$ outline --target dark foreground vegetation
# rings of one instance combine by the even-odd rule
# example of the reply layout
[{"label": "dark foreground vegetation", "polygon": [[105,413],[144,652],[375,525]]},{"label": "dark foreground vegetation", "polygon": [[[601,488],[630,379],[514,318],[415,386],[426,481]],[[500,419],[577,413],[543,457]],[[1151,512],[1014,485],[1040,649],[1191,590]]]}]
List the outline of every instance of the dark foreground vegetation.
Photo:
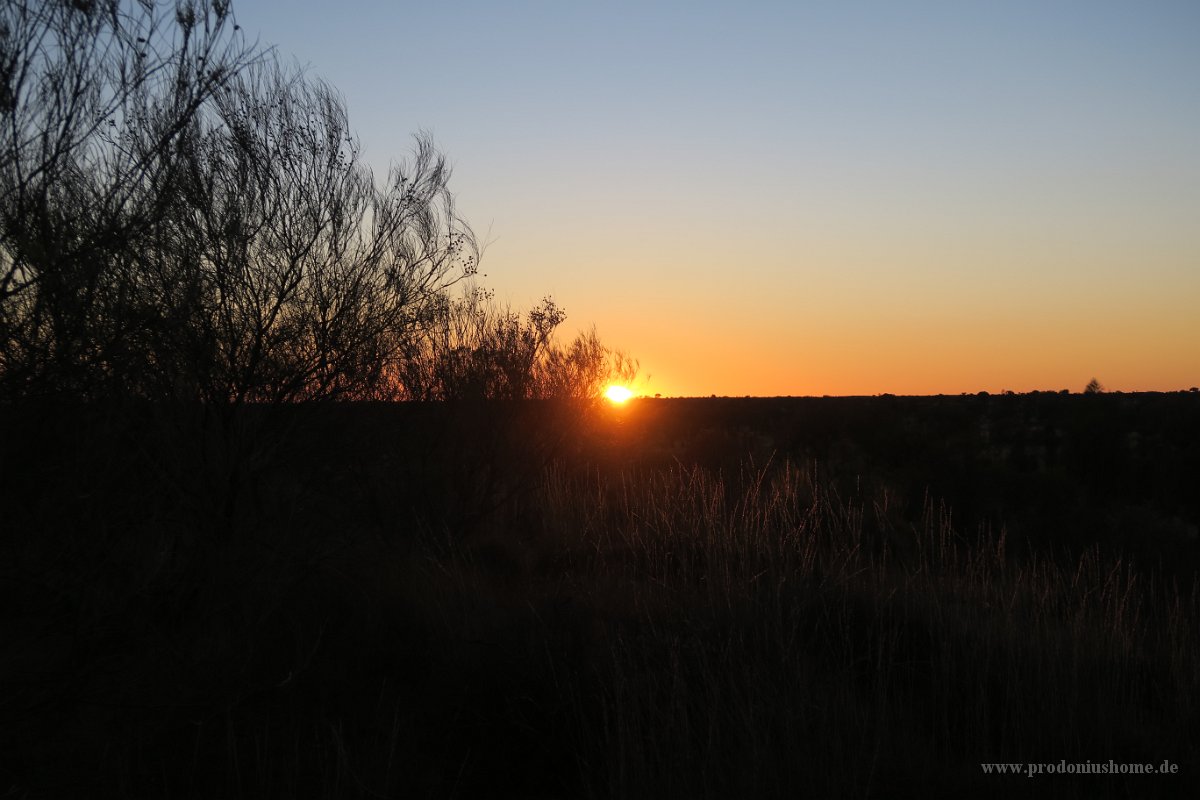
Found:
[{"label": "dark foreground vegetation", "polygon": [[[562,402],[367,404],[250,408],[222,416],[205,407],[42,405],[5,412],[0,492],[6,525],[0,562],[0,780],[11,797],[743,797],[1182,796],[1196,783],[1200,658],[1195,495],[1200,398],[1193,395],[1015,396],[1011,397],[638,401],[619,409]],[[1178,763],[1180,775],[984,776],[980,762],[1099,762]]]},{"label": "dark foreground vegetation", "polygon": [[[454,208],[445,159],[422,136],[411,158],[378,177],[364,164],[338,93],[242,38],[227,0],[8,0],[0,8],[0,785],[4,798],[675,797],[1067,796],[1136,797],[1183,792],[1194,785],[1198,764],[1197,414],[1197,395],[639,402],[618,410],[594,404],[604,383],[637,370],[589,333],[559,344],[563,311],[549,298],[524,314],[497,307],[476,284],[479,247]],[[984,776],[980,762],[1104,762],[1177,763],[1178,776]]]}]

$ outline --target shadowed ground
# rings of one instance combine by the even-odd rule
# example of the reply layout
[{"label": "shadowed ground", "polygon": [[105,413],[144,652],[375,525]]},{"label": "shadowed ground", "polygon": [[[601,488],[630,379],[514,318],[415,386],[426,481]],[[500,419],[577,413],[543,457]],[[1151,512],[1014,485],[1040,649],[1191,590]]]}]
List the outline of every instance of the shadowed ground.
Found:
[{"label": "shadowed ground", "polygon": [[[617,409],[522,403],[449,406],[336,405],[216,415],[198,408],[39,406],[6,418],[1,489],[4,501],[0,776],[16,796],[318,797],[959,796],[1145,796],[1181,793],[1199,767],[1193,750],[1200,655],[1194,633],[1200,605],[1196,576],[1197,397],[1188,395],[1024,396],[1009,397],[642,401]],[[980,762],[1178,762],[1181,776],[982,776]]]}]

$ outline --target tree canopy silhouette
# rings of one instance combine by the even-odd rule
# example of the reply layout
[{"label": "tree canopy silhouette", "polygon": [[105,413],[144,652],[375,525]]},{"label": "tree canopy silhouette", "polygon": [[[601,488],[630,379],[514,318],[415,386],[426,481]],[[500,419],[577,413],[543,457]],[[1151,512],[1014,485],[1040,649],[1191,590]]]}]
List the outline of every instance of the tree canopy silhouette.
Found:
[{"label": "tree canopy silhouette", "polygon": [[445,398],[468,394],[519,397],[578,394],[602,370],[621,364],[592,335],[562,349],[551,340],[564,315],[552,302],[531,310],[525,320],[482,305],[474,289],[451,291],[475,274],[480,250],[469,226],[455,211],[447,162],[425,135],[418,135],[412,157],[380,178],[364,163],[342,99],[329,85],[279,63],[273,52],[244,41],[226,0],[43,2],[16,0],[0,12],[0,391],[8,398],[54,395],[83,399],[123,396],[233,403],[349,398]]},{"label": "tree canopy silhouette", "polygon": [[414,157],[379,181],[363,163],[340,97],[322,82],[281,67],[271,54],[247,45],[231,24],[229,4],[215,0],[174,5],[114,2],[102,3],[17,3],[4,11],[2,182],[0,210],[0,366],[8,393],[61,392],[88,399],[116,391],[154,398],[182,396],[233,402],[376,396],[400,373],[393,362],[400,340],[432,319],[435,297],[474,271],[477,253],[469,227],[456,214],[448,189],[449,169],[426,137],[419,137]]}]

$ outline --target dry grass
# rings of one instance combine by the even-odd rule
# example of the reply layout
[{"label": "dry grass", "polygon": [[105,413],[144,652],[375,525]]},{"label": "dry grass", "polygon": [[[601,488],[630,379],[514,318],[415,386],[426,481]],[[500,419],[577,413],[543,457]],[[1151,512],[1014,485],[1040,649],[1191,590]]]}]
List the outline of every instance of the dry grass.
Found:
[{"label": "dry grass", "polygon": [[[9,603],[0,678],[4,749],[0,777],[10,796],[311,797],[461,797],[1006,796],[1020,790],[1056,796],[1119,797],[1177,793],[1200,766],[1194,747],[1198,708],[1200,585],[1181,585],[1099,548],[1026,547],[1014,554],[1001,532],[959,530],[947,506],[925,497],[907,518],[890,490],[861,487],[844,497],[810,465],[771,460],[724,472],[685,465],[602,467],[571,461],[543,470],[485,516],[417,510],[413,468],[393,473],[355,453],[350,467],[318,458],[319,469],[267,473],[245,490],[230,482],[222,460],[188,487],[177,480],[183,469],[150,471],[103,439],[74,466],[50,459],[72,484],[7,483],[36,488],[12,503],[2,588]],[[980,762],[1111,760],[1180,763],[1175,784],[1137,776],[983,777]],[[107,457],[120,469],[95,469]]]}]

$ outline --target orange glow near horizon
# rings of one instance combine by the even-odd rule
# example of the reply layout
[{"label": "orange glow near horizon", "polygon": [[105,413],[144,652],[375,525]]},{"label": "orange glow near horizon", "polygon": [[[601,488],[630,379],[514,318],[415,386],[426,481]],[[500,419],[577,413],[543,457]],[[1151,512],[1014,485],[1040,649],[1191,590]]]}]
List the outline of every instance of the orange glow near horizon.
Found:
[{"label": "orange glow near horizon", "polygon": [[580,312],[598,320],[603,333],[640,360],[639,393],[653,397],[762,396],[920,395],[1039,390],[1081,392],[1093,376],[1111,391],[1177,391],[1200,385],[1200,326],[1187,314],[1182,300],[1155,302],[1131,299],[1124,308],[1097,315],[1076,309],[1045,310],[1012,302],[1012,308],[983,305],[970,314],[963,310],[938,308],[924,317],[908,308],[809,308],[784,323],[730,309],[728,316],[697,327],[694,315],[666,312],[655,315],[635,304],[605,318],[604,306]]},{"label": "orange glow near horizon", "polygon": [[[604,394],[611,380],[643,397],[916,395],[1082,390],[1094,376],[1110,391],[1178,391],[1200,386],[1200,113],[1195,76],[1200,74],[1200,2],[1157,3],[1153,13],[1132,13],[1127,3],[1089,3],[1086,17],[1066,3],[945,3],[914,16],[893,2],[792,4],[769,13],[735,13],[728,4],[638,4],[637,24],[605,4],[559,3],[553,12],[491,4],[486,13],[451,2],[421,6],[423,35],[396,49],[385,35],[363,42],[361,16],[324,3],[290,15],[282,3],[259,0],[238,11],[241,28],[326,74],[343,93],[364,147],[361,163],[382,179],[408,152],[406,132],[433,124],[437,151],[457,166],[450,185],[461,219],[475,225],[484,257],[480,285],[515,310],[532,308],[549,295],[569,315],[558,332],[563,346],[594,329],[601,344],[638,362],[637,377],[614,372],[592,390],[609,410],[631,409]],[[394,76],[452,49],[456,54],[442,80],[406,83],[404,103],[378,101],[395,93]],[[411,15],[401,4],[373,4],[373,30],[392,31]],[[546,63],[568,63],[570,91]]]},{"label": "orange glow near horizon", "polygon": [[631,390],[624,386],[614,384],[609,386],[604,393],[605,398],[614,404],[620,405],[632,398],[633,394]]}]

